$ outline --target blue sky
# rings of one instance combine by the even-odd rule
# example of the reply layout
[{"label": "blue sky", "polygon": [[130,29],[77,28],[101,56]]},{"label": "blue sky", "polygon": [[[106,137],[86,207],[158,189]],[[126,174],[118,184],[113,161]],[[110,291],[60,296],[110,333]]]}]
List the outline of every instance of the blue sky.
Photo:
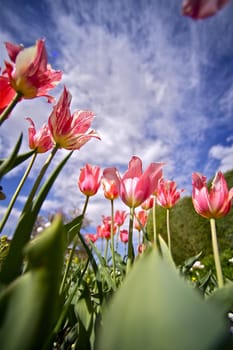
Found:
[{"label": "blue sky", "polygon": [[[8,0],[1,3],[0,22],[0,67],[7,57],[4,45],[5,40],[30,46],[39,38],[45,37],[50,64],[64,72],[61,84],[51,92],[57,98],[65,84],[72,94],[72,109],[89,109],[94,111],[96,115],[93,126],[100,134],[102,141],[93,140],[74,154],[59,178],[44,206],[44,210],[54,212],[62,208],[65,212],[74,207],[82,208],[84,199],[77,188],[78,170],[87,163],[103,167],[115,166],[124,172],[132,155],[141,157],[145,168],[152,162],[167,162],[163,172],[166,178],[175,180],[180,188],[186,188],[186,194],[190,194],[192,172],[198,171],[211,178],[217,170],[227,171],[233,168],[233,8],[232,2],[212,18],[200,21],[181,16],[181,0],[154,1],[144,0],[140,1],[126,0],[111,1],[71,0],[62,1],[42,0],[40,2]],[[5,157],[13,146],[20,132],[24,133],[23,151],[27,151],[27,123],[24,118],[30,116],[39,128],[46,121],[51,111],[51,107],[44,98],[21,102],[0,130],[0,157]],[[100,224],[102,214],[109,215],[110,207],[103,198],[103,194],[100,190],[98,195],[91,200],[88,210],[88,217],[93,220],[93,226]],[[24,166],[19,170],[13,171],[3,180],[2,184],[9,198],[17,183]],[[17,207],[12,214],[11,224],[19,213],[18,209],[23,203],[30,186],[26,186],[18,201]],[[35,177],[45,157],[41,155],[31,175],[31,181]],[[56,159],[56,165],[66,152],[61,150]],[[7,203],[1,202],[0,215],[4,213],[4,207]],[[119,200],[116,204],[117,209],[125,209]],[[6,232],[12,231],[9,225]]]}]

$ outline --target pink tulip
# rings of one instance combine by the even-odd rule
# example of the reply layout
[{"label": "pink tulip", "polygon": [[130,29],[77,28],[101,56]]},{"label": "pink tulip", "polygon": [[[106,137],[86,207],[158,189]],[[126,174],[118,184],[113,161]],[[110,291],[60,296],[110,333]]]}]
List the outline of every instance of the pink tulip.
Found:
[{"label": "pink tulip", "polygon": [[35,125],[32,119],[30,118],[26,118],[29,122],[31,124],[29,128],[28,127],[29,146],[31,149],[35,149],[37,153],[44,153],[51,149],[54,146],[48,126],[45,123],[40,130],[36,132]]},{"label": "pink tulip", "polygon": [[193,18],[194,19],[204,19],[206,18],[214,15],[230,1],[228,0],[184,0],[182,6],[182,13],[184,16],[188,16]]},{"label": "pink tulip", "polygon": [[116,181],[116,177],[117,171],[116,173],[116,168],[106,168],[105,170],[104,168],[102,179],[102,184],[104,192],[105,198],[111,200],[117,199],[119,196],[119,182],[118,178]]},{"label": "pink tulip", "polygon": [[162,163],[151,163],[143,173],[142,166],[142,162],[139,157],[133,156],[130,161],[128,169],[125,173],[121,179],[120,184],[120,195],[123,202],[128,206],[132,208],[135,208],[139,206],[156,190],[157,184],[157,178],[161,171]]},{"label": "pink tulip", "polygon": [[128,215],[129,214],[125,211],[116,210],[115,213],[114,217],[114,221],[117,225],[118,226],[120,227],[121,226],[125,223],[126,218]]},{"label": "pink tulip", "polygon": [[11,62],[5,62],[5,69],[4,71],[7,75],[13,91],[15,91],[21,95],[26,99],[42,96],[46,96],[51,103],[54,100],[52,96],[47,95],[48,91],[55,87],[61,79],[62,75],[61,71],[56,71],[51,68],[47,61],[47,54],[44,42],[44,40],[38,39],[33,47],[25,48],[20,45],[16,45],[9,42],[6,43],[6,48]]},{"label": "pink tulip", "polygon": [[164,180],[165,179],[160,179],[158,185],[157,198],[158,204],[159,204],[163,207],[168,209],[173,207],[180,198],[180,195],[184,190],[177,191],[176,184],[174,181]]},{"label": "pink tulip", "polygon": [[88,131],[90,127],[94,117],[94,113],[90,111],[81,111],[83,110],[76,111],[71,117],[70,107],[71,99],[71,95],[65,87],[64,88],[63,92],[58,102],[54,107],[52,112],[49,118],[49,127],[53,138],[58,147],[64,148],[70,150],[74,150],[79,149],[93,137],[100,139],[97,133],[93,130]]},{"label": "pink tulip", "polygon": [[98,237],[99,239],[98,234],[94,234],[88,233],[90,234],[85,234],[85,236],[84,236],[87,243],[89,243],[91,241],[93,243],[95,243],[98,239]]},{"label": "pink tulip", "polygon": [[100,167],[96,166],[91,166],[90,164],[86,164],[86,166],[80,170],[80,175],[78,181],[78,185],[81,192],[87,196],[92,196],[96,194],[100,186],[101,176],[100,171]]},{"label": "pink tulip", "polygon": [[148,216],[147,212],[143,210],[142,210],[137,213],[135,213],[135,216],[136,220],[134,222],[134,228],[139,231],[141,231],[145,226],[147,222]]},{"label": "pink tulip", "polygon": [[125,244],[128,243],[128,237],[129,235],[128,230],[124,229],[125,230],[120,230],[120,238],[121,242]]},{"label": "pink tulip", "polygon": [[214,217],[214,219],[223,217],[227,215],[231,208],[233,193],[233,188],[228,191],[227,183],[222,173],[220,171],[216,173],[209,191],[206,182],[206,177],[198,173],[192,173],[192,183],[193,187],[192,194],[192,199],[194,207],[197,213],[202,216],[209,219]]},{"label": "pink tulip", "polygon": [[153,195],[151,196],[147,199],[141,204],[141,208],[144,210],[148,210],[152,208],[154,204],[154,197]]}]

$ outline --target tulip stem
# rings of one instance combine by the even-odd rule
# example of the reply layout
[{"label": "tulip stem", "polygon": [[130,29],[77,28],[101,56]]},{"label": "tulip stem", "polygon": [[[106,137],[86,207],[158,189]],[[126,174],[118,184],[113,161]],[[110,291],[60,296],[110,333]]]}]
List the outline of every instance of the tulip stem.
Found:
[{"label": "tulip stem", "polygon": [[24,207],[23,212],[26,212],[27,210],[32,204],[33,199],[39,187],[43,177],[50,164],[56,153],[58,149],[56,146],[52,149],[52,150],[47,159],[43,165],[39,174],[36,180],[28,197]]},{"label": "tulip stem", "polygon": [[168,207],[166,210],[166,217],[167,233],[167,237],[168,247],[171,255],[171,240],[170,225],[170,210]]},{"label": "tulip stem", "polygon": [[153,212],[152,210],[153,218],[153,231],[154,243],[156,243],[157,239],[156,223],[156,205],[157,203],[156,196],[154,196],[153,207]]},{"label": "tulip stem", "polygon": [[111,200],[111,250],[112,256],[113,272],[113,278],[115,286],[116,286],[116,276],[115,255],[114,238],[114,200]]},{"label": "tulip stem", "polygon": [[210,218],[211,233],[212,239],[212,243],[214,258],[216,271],[217,277],[218,287],[221,288],[224,286],[223,276],[222,271],[220,258],[218,246],[216,228],[215,218]]},{"label": "tulip stem", "polygon": [[[60,289],[60,294],[63,292],[65,284],[70,268],[73,258],[76,248],[79,242],[79,238],[76,234],[73,240],[73,243],[72,248],[70,251],[69,257],[67,261],[66,267],[61,284]],[[86,212],[87,207],[89,200],[89,196],[86,196],[85,202],[84,205],[81,216],[82,216],[82,221],[84,218],[84,216]]]},{"label": "tulip stem", "polygon": [[13,195],[9,204],[7,208],[7,210],[0,224],[0,233],[1,233],[10,214],[17,198],[28,176],[31,170],[37,156],[37,153],[35,152],[32,157],[30,162],[18,186]]},{"label": "tulip stem", "polygon": [[134,259],[134,255],[133,240],[133,230],[134,212],[134,207],[130,208],[130,213],[129,228],[128,245],[128,254],[127,265],[126,272],[128,273],[133,263]]},{"label": "tulip stem", "polygon": [[8,106],[5,108],[0,116],[0,126],[2,125],[4,121],[8,118],[9,115],[16,105],[20,100],[22,96],[22,94],[17,92],[16,94]]}]

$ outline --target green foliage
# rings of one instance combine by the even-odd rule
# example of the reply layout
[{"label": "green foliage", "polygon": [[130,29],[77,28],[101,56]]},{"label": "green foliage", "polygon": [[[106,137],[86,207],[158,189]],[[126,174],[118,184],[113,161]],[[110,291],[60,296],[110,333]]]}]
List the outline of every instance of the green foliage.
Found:
[{"label": "green foliage", "polygon": [[98,350],[120,350],[160,349],[167,350],[173,349],[182,350],[190,350],[223,349],[227,342],[226,321],[224,321],[224,313],[213,302],[206,303],[196,291],[188,286],[178,274],[173,265],[168,261],[160,256],[157,250],[154,249],[138,260],[133,268],[116,294],[107,306],[104,313],[103,322],[103,326],[98,344]]},{"label": "green foliage", "polygon": [[61,220],[58,216],[49,228],[48,228],[36,239],[28,244],[24,250],[28,263],[28,267],[26,272],[11,283],[5,288],[1,287],[0,300],[0,324],[1,326],[0,335],[1,350],[18,350],[22,348],[26,350],[38,349],[39,350],[47,348],[56,317],[59,311],[59,287],[66,243],[65,232]]}]

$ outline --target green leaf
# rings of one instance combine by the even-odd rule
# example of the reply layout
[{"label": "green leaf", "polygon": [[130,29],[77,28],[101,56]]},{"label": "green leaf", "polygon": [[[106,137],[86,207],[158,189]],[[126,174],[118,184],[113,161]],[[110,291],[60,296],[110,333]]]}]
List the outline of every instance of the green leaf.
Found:
[{"label": "green leaf", "polygon": [[208,298],[207,301],[212,304],[212,303],[216,304],[220,306],[224,312],[228,312],[232,310],[233,308],[233,282],[229,281],[223,288],[216,289]]},{"label": "green leaf", "polygon": [[136,262],[132,269],[119,289],[106,307],[103,317],[103,328],[100,334],[97,348],[100,350],[130,350],[152,349],[165,350],[208,350],[216,349],[216,346],[226,339],[228,331],[223,317],[223,313],[216,306],[209,303],[202,299],[198,292],[186,284],[182,277],[178,275],[176,270],[164,259],[161,256],[157,250],[153,249]]},{"label": "green leaf", "polygon": [[8,158],[4,159],[0,159],[0,179],[6,174],[14,168],[26,160],[31,157],[31,156],[35,151],[33,150],[29,152],[19,155],[18,154],[22,141],[22,134],[20,134],[20,136],[11,154]]},{"label": "green leaf", "polygon": [[50,226],[37,238],[33,241],[29,243],[25,250],[26,255],[28,259],[29,269],[25,274],[17,278],[9,285],[5,288],[0,296],[0,338],[1,350],[17,350],[21,349],[28,350],[37,350],[46,349],[51,335],[54,323],[59,313],[59,286],[61,278],[61,274],[66,246],[66,239],[60,215],[58,215]]},{"label": "green leaf", "polygon": [[2,269],[0,273],[0,280],[3,285],[9,283],[20,274],[22,268],[23,254],[23,249],[26,243],[29,241],[32,230],[38,214],[42,205],[52,186],[63,167],[66,163],[71,155],[71,153],[63,159],[63,160],[53,172],[41,188],[30,209],[29,209],[21,215],[17,226],[12,240],[10,246],[9,252],[3,264]]}]

